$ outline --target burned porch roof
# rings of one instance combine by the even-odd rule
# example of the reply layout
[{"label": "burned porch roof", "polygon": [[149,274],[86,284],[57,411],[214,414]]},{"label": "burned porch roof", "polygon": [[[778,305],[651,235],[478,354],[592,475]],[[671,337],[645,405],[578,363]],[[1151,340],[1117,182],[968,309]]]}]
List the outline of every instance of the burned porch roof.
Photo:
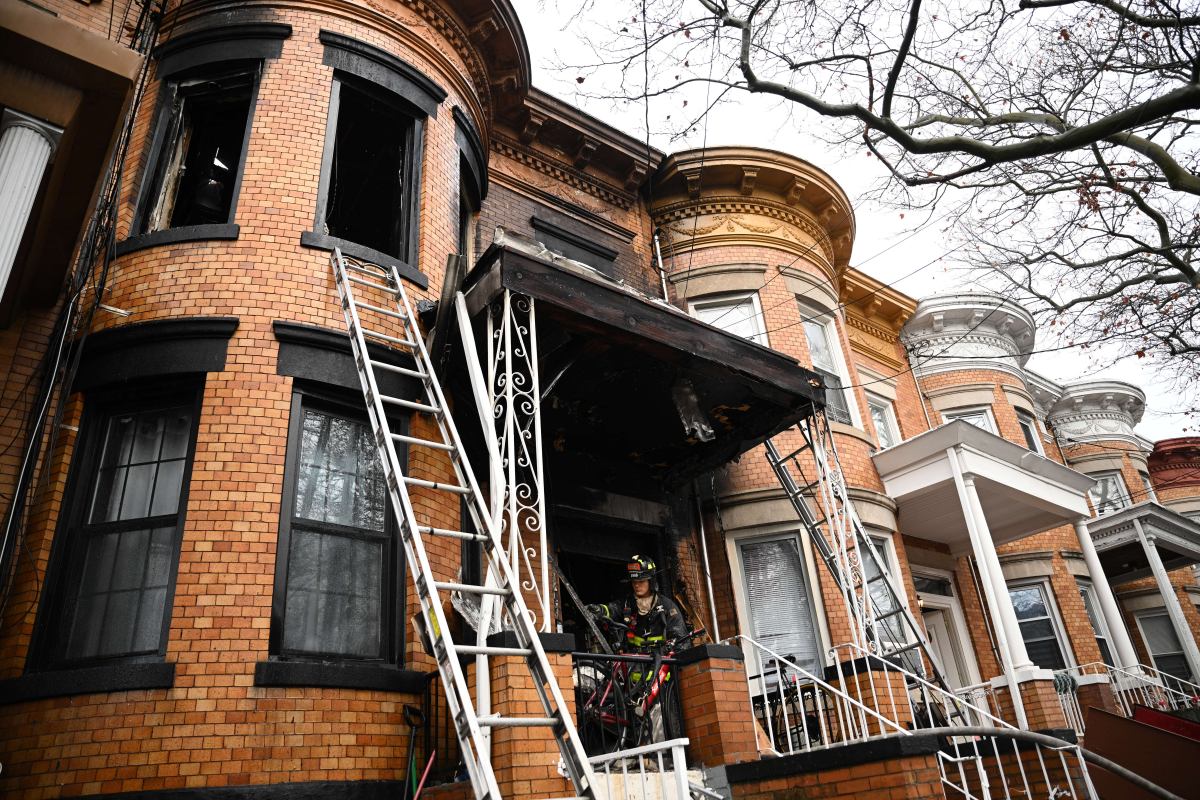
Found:
[{"label": "burned porch roof", "polygon": [[643,496],[688,480],[731,460],[823,406],[824,393],[819,376],[780,353],[697,320],[661,300],[652,299],[580,263],[554,254],[538,243],[498,230],[496,239],[464,281],[468,312],[476,322],[505,289],[535,299],[544,449],[552,475],[604,489]]}]

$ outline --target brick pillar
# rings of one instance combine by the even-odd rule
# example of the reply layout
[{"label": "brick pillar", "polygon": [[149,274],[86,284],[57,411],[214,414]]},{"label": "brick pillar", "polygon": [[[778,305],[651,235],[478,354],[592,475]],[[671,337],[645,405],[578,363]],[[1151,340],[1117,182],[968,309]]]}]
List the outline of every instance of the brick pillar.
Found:
[{"label": "brick pillar", "polygon": [[[825,680],[829,683],[903,729],[909,729],[915,715],[905,683],[904,675],[876,657],[862,658],[825,669]],[[869,717],[866,721],[868,732],[872,735],[895,733],[895,729],[875,718]]]},{"label": "brick pillar", "polygon": [[[556,740],[548,728],[499,728],[492,732],[492,764],[503,797],[542,798],[574,796],[575,792],[568,779],[558,773],[560,753]],[[490,657],[492,713],[504,717],[545,715],[523,657]],[[573,634],[542,633],[541,640],[569,712],[575,716],[571,653],[576,645]],[[488,645],[508,647],[518,646],[515,636],[510,631],[489,636]]]},{"label": "brick pillar", "polygon": [[1112,685],[1107,676],[1103,675],[1086,675],[1078,678],[1077,694],[1080,706],[1086,718],[1089,708],[1097,708],[1116,715],[1123,715],[1113,691]]},{"label": "brick pillar", "polygon": [[[1049,670],[1035,670],[1026,672],[1025,678],[1018,672],[1018,681],[1025,710],[1029,731],[1061,731],[1070,727],[1054,686],[1052,675]],[[1015,725],[1016,719],[1006,679],[1002,677],[992,680],[999,711],[998,716]]]},{"label": "brick pillar", "polygon": [[678,674],[683,717],[691,758],[705,767],[755,760],[759,758],[749,700],[747,678],[740,649],[726,645],[705,645],[682,652],[679,657]]}]

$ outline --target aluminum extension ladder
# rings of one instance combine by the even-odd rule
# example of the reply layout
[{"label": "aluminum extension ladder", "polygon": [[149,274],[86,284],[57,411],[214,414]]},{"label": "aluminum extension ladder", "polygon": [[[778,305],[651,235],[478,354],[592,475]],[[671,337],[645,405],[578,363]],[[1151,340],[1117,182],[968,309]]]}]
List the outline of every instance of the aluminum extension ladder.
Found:
[{"label": "aluminum extension ladder", "polygon": [[[888,563],[865,530],[848,496],[826,414],[818,411],[795,425],[805,443],[783,456],[771,439],[766,442],[766,457],[792,505],[847,603],[849,613],[864,640],[862,644],[877,655],[918,676],[926,674],[922,656],[933,669],[929,681],[948,692],[952,692],[944,677],[944,672],[925,635],[897,588],[901,584],[892,575]],[[798,458],[806,452],[812,453],[816,474],[813,481],[802,486],[797,484],[787,465],[792,464],[801,478],[805,479],[804,467]],[[809,496],[819,497],[819,507],[813,508]],[[856,551],[858,564],[850,555]]]},{"label": "aluminum extension ladder", "polygon": [[[579,798],[593,798],[593,772],[549,664],[452,419],[414,316],[413,308],[396,269],[350,260],[335,248],[332,258],[334,275],[375,440],[421,610],[422,627],[431,645],[446,692],[446,699],[474,791],[478,800],[500,800],[500,794],[483,728],[547,727],[554,733],[566,771]],[[458,657],[465,655],[523,657],[541,703],[543,716],[478,716]],[[461,644],[453,642],[440,594],[444,592],[497,596],[510,621],[518,644],[516,648]],[[481,542],[491,568],[484,586],[436,580],[432,571],[423,539],[426,535]],[[448,495],[456,504],[465,499],[476,532],[440,529],[417,521],[409,495],[410,486]],[[396,452],[396,443],[448,453],[456,474],[455,483],[440,483],[407,476]],[[440,438],[433,440],[395,433],[389,427],[387,408],[430,415],[436,420]],[[375,371],[382,370],[421,381],[424,403],[380,394]],[[398,348],[414,356],[415,370],[371,360],[367,341]],[[401,320],[403,337],[389,336],[363,325],[362,316],[374,321]],[[384,299],[369,304],[356,299],[355,286]]]}]

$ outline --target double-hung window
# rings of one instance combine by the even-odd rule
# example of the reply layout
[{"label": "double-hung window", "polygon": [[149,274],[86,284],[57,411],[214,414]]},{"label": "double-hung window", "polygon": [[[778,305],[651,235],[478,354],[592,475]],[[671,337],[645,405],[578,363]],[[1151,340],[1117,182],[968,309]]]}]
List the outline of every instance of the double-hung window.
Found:
[{"label": "double-hung window", "polygon": [[961,420],[990,433],[996,434],[996,428],[992,418],[990,410],[985,407],[965,408],[942,411],[943,418],[947,423],[957,420]]},{"label": "double-hung window", "polygon": [[893,404],[890,400],[867,392],[868,406],[878,439],[881,448],[890,448],[901,441]]},{"label": "double-hung window", "polygon": [[690,313],[698,319],[723,330],[763,345],[767,344],[766,332],[762,313],[757,296],[754,292],[714,295],[690,302]]},{"label": "double-hung window", "polygon": [[1018,409],[1016,413],[1017,414],[1018,424],[1022,433],[1026,446],[1032,451],[1036,453],[1041,453],[1043,452],[1035,418],[1027,412]]},{"label": "double-hung window", "polygon": [[1154,667],[1167,675],[1178,678],[1184,681],[1195,682],[1179,639],[1168,615],[1164,610],[1138,614],[1136,620]]},{"label": "double-hung window", "polygon": [[1065,669],[1068,664],[1060,626],[1045,583],[1009,586],[1009,594],[1014,607],[1027,652],[1034,664],[1045,669],[1058,670]]},{"label": "double-hung window", "polygon": [[1091,583],[1077,579],[1077,585],[1101,655],[1102,661],[1109,666],[1116,666],[1112,653],[1108,629],[1102,616],[1099,612],[1099,606],[1094,589]]},{"label": "double-hung window", "polygon": [[1117,471],[1092,473],[1088,476],[1096,480],[1096,484],[1088,492],[1098,517],[1125,508],[1131,503],[1121,473]]},{"label": "double-hung window", "polygon": [[851,393],[847,386],[846,374],[837,341],[837,328],[830,314],[800,303],[800,311],[813,370],[822,378],[825,388],[826,413],[830,420],[847,424],[853,424]]},{"label": "double-hung window", "polygon": [[384,478],[368,423],[362,414],[297,391],[293,399],[273,616],[272,653],[283,658],[340,659],[397,664],[403,658],[402,611],[397,607],[403,596],[403,560],[396,544]]},{"label": "double-hung window", "polygon": [[737,545],[744,581],[743,587],[751,631],[757,642],[808,670],[818,672],[823,667],[820,644],[815,620],[813,599],[798,537],[793,533],[737,541]]},{"label": "double-hung window", "polygon": [[83,666],[107,661],[161,659],[165,652],[200,399],[199,387],[187,387],[173,393],[143,393],[90,400],[81,431],[79,467],[72,477],[67,504],[68,524],[53,579],[54,590],[47,595],[47,624],[40,625],[39,664],[45,667]]}]

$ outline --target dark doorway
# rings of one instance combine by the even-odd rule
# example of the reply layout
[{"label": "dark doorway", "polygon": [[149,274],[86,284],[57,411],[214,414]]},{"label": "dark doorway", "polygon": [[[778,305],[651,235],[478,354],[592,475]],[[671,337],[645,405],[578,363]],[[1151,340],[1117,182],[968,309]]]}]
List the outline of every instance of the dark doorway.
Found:
[{"label": "dark doorway", "polygon": [[[554,520],[554,544],[560,571],[575,589],[584,604],[605,603],[622,597],[629,589],[624,581],[628,558],[636,553],[652,558],[660,567],[659,588],[670,590],[670,575],[663,570],[664,563],[660,545],[663,533],[661,528],[625,520],[567,512],[556,514]],[[564,591],[561,604],[564,630],[576,634],[580,649],[587,645],[585,633],[587,628],[581,612]]]}]

